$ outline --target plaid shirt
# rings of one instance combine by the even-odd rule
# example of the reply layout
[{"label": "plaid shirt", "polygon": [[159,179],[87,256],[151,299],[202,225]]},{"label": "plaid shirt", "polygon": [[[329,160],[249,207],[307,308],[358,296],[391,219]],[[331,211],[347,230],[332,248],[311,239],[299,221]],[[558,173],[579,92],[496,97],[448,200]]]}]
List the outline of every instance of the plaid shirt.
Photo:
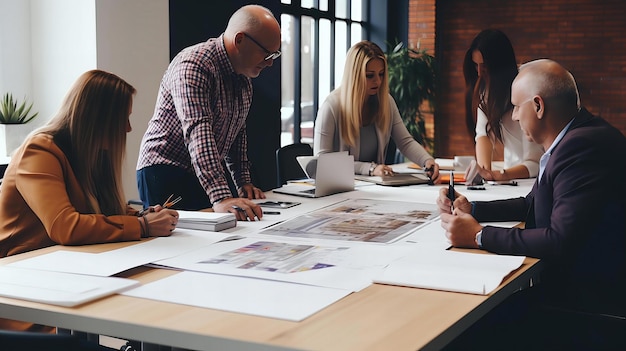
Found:
[{"label": "plaid shirt", "polygon": [[222,37],[212,38],[205,42],[184,49],[172,60],[161,82],[155,110],[142,141],[136,170],[156,164],[174,165],[196,174],[212,203],[231,195],[221,162],[224,160],[238,188],[251,181],[247,153],[247,138],[245,125],[252,98],[252,86],[250,78],[235,73],[226,53]]}]

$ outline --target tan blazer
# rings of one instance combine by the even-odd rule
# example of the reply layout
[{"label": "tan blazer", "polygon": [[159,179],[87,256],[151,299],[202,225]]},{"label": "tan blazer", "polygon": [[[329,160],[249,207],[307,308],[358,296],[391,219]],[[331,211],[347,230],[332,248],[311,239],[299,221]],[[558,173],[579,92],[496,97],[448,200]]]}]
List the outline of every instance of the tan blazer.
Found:
[{"label": "tan blazer", "polygon": [[14,155],[6,171],[0,190],[0,257],[12,255],[57,244],[68,245],[78,245],[120,241],[139,240],[141,235],[140,225],[137,217],[133,216],[130,207],[128,214],[109,216],[88,213],[87,199],[78,182],[67,158],[60,148],[55,144],[51,136],[39,134],[29,139]]},{"label": "tan blazer", "polygon": [[[13,156],[4,176],[0,190],[0,258],[57,244],[68,245],[77,245],[120,241],[139,240],[141,235],[140,225],[136,216],[136,211],[129,208],[128,215],[107,216],[88,213],[87,198],[79,186],[74,173],[66,156],[49,135],[37,135],[28,140]],[[55,327],[45,326],[0,318],[0,329],[13,330],[25,330],[41,332],[55,332]]]}]

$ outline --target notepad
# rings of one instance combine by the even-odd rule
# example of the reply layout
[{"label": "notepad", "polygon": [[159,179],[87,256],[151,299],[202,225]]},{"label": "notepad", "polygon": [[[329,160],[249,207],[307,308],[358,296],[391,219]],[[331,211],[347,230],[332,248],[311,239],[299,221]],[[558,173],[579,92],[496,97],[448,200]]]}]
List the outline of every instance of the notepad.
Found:
[{"label": "notepad", "polygon": [[212,231],[220,231],[231,228],[236,226],[237,222],[235,215],[231,213],[222,213],[198,211],[190,211],[178,210],[179,218],[177,227],[189,229]]},{"label": "notepad", "polygon": [[380,274],[372,279],[376,283],[457,292],[484,295],[488,294],[495,290],[507,275],[521,266],[525,258],[521,256],[493,255],[441,250],[417,249],[413,253],[393,262]]},{"label": "notepad", "polygon": [[129,289],[140,284],[138,281],[124,278],[91,276],[78,274],[0,266],[0,296],[69,307],[74,306]]}]

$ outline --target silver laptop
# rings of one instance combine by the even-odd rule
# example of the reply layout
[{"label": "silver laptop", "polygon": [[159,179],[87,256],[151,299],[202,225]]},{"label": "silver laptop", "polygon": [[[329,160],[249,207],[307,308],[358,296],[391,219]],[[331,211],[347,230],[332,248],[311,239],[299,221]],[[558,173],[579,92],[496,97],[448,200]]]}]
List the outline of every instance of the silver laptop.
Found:
[{"label": "silver laptop", "polygon": [[308,160],[308,162],[301,162],[300,165],[308,176],[315,179],[314,185],[301,185],[294,182],[273,190],[274,192],[284,194],[313,198],[321,197],[342,192],[350,191],[354,190],[354,157],[346,152],[335,152],[333,153],[325,153]]},{"label": "silver laptop", "polygon": [[426,174],[422,173],[396,173],[392,176],[377,176],[355,175],[355,179],[363,181],[370,182],[380,185],[391,186],[403,186],[407,185],[428,184],[430,180]]}]

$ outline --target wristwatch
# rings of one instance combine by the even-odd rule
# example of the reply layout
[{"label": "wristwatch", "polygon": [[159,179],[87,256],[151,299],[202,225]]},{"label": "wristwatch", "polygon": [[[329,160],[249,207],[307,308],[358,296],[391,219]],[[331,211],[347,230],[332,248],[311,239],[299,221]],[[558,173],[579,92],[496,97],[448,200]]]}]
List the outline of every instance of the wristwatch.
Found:
[{"label": "wristwatch", "polygon": [[482,249],[482,230],[478,231],[475,236],[475,241],[478,246],[478,247]]}]

